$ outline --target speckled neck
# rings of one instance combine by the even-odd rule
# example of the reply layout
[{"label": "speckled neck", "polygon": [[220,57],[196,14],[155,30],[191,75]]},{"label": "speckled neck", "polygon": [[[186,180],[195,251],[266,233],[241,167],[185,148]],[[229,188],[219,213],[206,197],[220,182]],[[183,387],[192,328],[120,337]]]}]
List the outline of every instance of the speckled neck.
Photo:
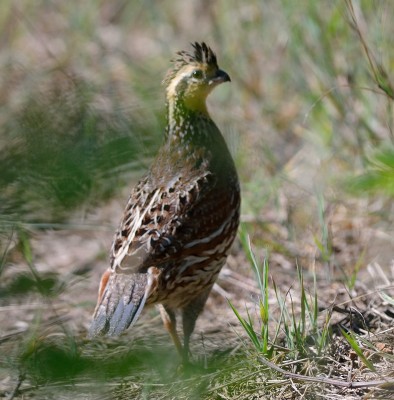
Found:
[{"label": "speckled neck", "polygon": [[196,110],[192,110],[185,106],[183,100],[177,97],[169,102],[167,102],[167,118],[168,120],[166,130],[166,141],[175,142],[179,141],[180,143],[189,142],[200,143],[205,142],[209,133],[209,127],[214,124],[205,108],[205,111]]}]

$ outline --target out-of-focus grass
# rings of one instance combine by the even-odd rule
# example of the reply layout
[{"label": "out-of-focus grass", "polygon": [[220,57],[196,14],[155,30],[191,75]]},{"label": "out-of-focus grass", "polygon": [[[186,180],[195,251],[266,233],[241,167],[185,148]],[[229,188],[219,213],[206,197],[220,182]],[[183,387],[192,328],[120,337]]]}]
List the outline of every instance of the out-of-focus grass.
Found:
[{"label": "out-of-focus grass", "polygon": [[[121,48],[111,47],[111,35],[104,35],[100,14],[100,2],[94,2],[89,5],[66,6],[56,1],[32,5],[28,2],[2,2],[3,23],[0,28],[7,40],[0,44],[3,49],[0,61],[3,71],[0,87],[0,170],[0,226],[6,229],[17,222],[59,223],[76,210],[88,210],[109,197],[130,178],[130,173],[140,168],[161,142],[160,131],[163,125],[162,110],[158,114],[153,95],[146,96],[150,84],[140,85],[140,78],[148,82],[148,76],[132,55],[125,54]],[[130,89],[125,85],[130,81]]]},{"label": "out-of-focus grass", "polygon": [[0,156],[0,167],[3,172],[0,178],[1,192],[0,196],[1,214],[11,219],[44,222],[59,222],[66,217],[68,212],[85,207],[92,207],[112,194],[114,189],[122,182],[122,175],[126,169],[133,170],[140,166],[138,155],[143,142],[131,134],[135,128],[142,134],[142,128],[123,116],[116,120],[102,114],[92,108],[93,92],[83,85],[67,95],[48,93],[44,98],[32,99],[3,126],[8,139]]},{"label": "out-of-focus grass", "polygon": [[[316,250],[311,264],[353,269],[351,291],[365,253],[358,253],[354,264],[339,265],[335,257],[335,245],[328,216],[330,211],[353,196],[343,185],[344,177],[363,193],[392,194],[393,103],[391,94],[394,26],[389,18],[394,12],[394,3],[389,0],[332,1],[328,2],[277,0],[239,2],[232,0],[191,2],[166,0],[144,2],[94,0],[86,2],[3,0],[0,5],[0,231],[2,241],[1,273],[10,266],[7,245],[20,229],[27,236],[19,241],[22,246],[37,226],[54,226],[79,212],[82,222],[89,211],[109,199],[146,166],[161,142],[164,125],[164,95],[160,83],[175,51],[187,48],[190,41],[206,40],[217,53],[220,66],[230,74],[232,83],[217,90],[209,100],[212,115],[221,128],[235,154],[243,189],[243,218],[258,255],[267,249],[295,261],[294,247],[301,253],[306,248]],[[73,341],[74,332],[63,331],[60,342],[52,339],[60,334],[38,329],[33,325],[9,359],[10,368],[18,369],[34,383],[50,382],[56,387],[92,375],[93,384],[134,373],[137,380],[129,386],[141,398],[168,392],[168,355],[160,352],[160,343],[152,352],[112,353]],[[0,284],[2,302],[19,301],[43,296],[49,305],[67,288],[72,278],[60,270],[52,274],[38,272],[38,282],[25,260],[26,268]],[[301,290],[303,309],[300,322],[290,311],[285,316],[287,345],[305,356],[311,333],[319,354],[325,346],[329,330],[327,320],[320,331],[317,322],[317,298]],[[179,380],[172,386],[177,394],[211,398],[213,377],[208,372],[200,382]],[[216,375],[218,389],[249,398],[243,386],[257,386],[245,377],[229,379]],[[269,315],[266,268],[260,310],[264,323]],[[262,326],[260,347],[271,356],[273,349],[267,326]],[[144,386],[148,373],[137,371],[156,365],[158,382]],[[382,223],[392,224],[391,205],[383,206],[379,211]],[[256,365],[242,355],[241,361],[251,369]],[[277,291],[277,301],[285,311],[286,302]],[[94,376],[97,358],[101,364],[100,373]],[[226,364],[223,374],[237,374]],[[183,394],[180,388],[189,384],[190,391]],[[295,274],[295,281],[303,282],[304,276]],[[314,278],[326,275],[323,267]],[[360,213],[369,214],[368,205]],[[37,327],[42,324],[37,311]],[[278,232],[287,239],[280,242]]]},{"label": "out-of-focus grass", "polygon": [[[302,155],[306,169],[315,168],[315,183],[322,191],[325,185],[334,183],[339,174],[353,175],[363,164],[369,149],[391,141],[389,100],[375,81],[363,47],[355,30],[346,3],[339,1],[320,3],[308,0],[295,3],[284,0],[279,2],[218,2],[187,5],[180,2],[162,2],[158,4],[123,2],[104,3],[97,1],[77,5],[53,1],[31,3],[6,1],[2,3],[2,44],[3,52],[0,60],[4,73],[1,88],[1,147],[4,151],[2,170],[8,171],[0,183],[9,189],[3,192],[4,213],[23,211],[29,211],[29,195],[33,204],[38,201],[28,188],[33,187],[54,206],[66,211],[108,195],[120,170],[129,171],[141,150],[151,155],[160,143],[164,112],[163,97],[159,84],[168,66],[168,57],[194,40],[207,40],[217,51],[221,65],[233,78],[232,87],[215,92],[214,113],[216,121],[225,121],[229,114],[234,115],[230,130],[224,129],[229,138],[239,135],[238,162],[244,187],[244,211],[256,215],[266,203],[274,204],[289,180],[307,190],[311,188],[310,180],[293,160],[309,144],[314,152]],[[389,1],[372,2],[362,1],[354,4],[354,11],[364,39],[382,71],[389,71],[393,55],[387,39],[393,35],[391,23],[385,19],[392,7]]]},{"label": "out-of-focus grass", "polygon": [[382,148],[381,150],[376,151],[368,158],[365,172],[353,179],[349,180],[348,184],[350,184],[355,193],[361,194],[372,193],[379,193],[390,197],[394,197],[394,147],[387,147],[386,149]]}]

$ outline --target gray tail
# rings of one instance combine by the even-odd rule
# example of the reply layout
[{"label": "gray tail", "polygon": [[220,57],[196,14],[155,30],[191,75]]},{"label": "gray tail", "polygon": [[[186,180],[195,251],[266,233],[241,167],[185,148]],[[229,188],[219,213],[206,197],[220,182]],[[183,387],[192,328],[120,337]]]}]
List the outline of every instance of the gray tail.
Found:
[{"label": "gray tail", "polygon": [[100,298],[93,316],[93,320],[90,327],[88,336],[91,338],[99,335],[118,336],[137,320],[145,304],[148,293],[147,288],[148,278],[146,274],[141,273],[128,275],[124,274],[111,273],[111,274]]}]

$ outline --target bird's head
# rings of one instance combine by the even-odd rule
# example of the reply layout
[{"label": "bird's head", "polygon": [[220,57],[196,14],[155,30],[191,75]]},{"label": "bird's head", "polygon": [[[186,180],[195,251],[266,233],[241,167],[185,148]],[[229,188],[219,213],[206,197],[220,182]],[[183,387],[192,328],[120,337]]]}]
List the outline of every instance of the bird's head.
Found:
[{"label": "bird's head", "polygon": [[167,103],[179,103],[188,110],[206,113],[206,99],[210,92],[219,84],[224,82],[231,81],[229,75],[218,67],[216,55],[204,42],[200,43],[195,42],[192,46],[194,51],[190,53],[186,51],[181,51],[177,53],[178,57],[174,61],[174,67],[168,72],[166,77],[163,82],[166,88]]}]

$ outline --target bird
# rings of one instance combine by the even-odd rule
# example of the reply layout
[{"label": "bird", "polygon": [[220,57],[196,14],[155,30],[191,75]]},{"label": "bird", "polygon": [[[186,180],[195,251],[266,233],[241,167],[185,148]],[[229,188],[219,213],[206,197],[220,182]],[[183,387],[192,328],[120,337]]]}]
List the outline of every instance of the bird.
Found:
[{"label": "bird", "polygon": [[[239,226],[241,197],[239,180],[234,161],[222,134],[211,118],[206,105],[207,96],[220,84],[231,81],[229,75],[218,67],[216,53],[204,42],[193,42],[190,51],[178,51],[171,67],[163,81],[166,97],[167,122],[163,143],[147,174],[132,189],[110,251],[110,266],[102,276],[98,292],[98,299],[89,331],[90,338],[101,335],[117,336],[135,323],[145,307],[157,304],[165,328],[169,333],[181,358],[185,364],[189,362],[190,352],[190,338],[198,318],[222,267],[225,263]],[[176,322],[180,315],[182,319],[183,333],[183,346],[177,332]]]}]

